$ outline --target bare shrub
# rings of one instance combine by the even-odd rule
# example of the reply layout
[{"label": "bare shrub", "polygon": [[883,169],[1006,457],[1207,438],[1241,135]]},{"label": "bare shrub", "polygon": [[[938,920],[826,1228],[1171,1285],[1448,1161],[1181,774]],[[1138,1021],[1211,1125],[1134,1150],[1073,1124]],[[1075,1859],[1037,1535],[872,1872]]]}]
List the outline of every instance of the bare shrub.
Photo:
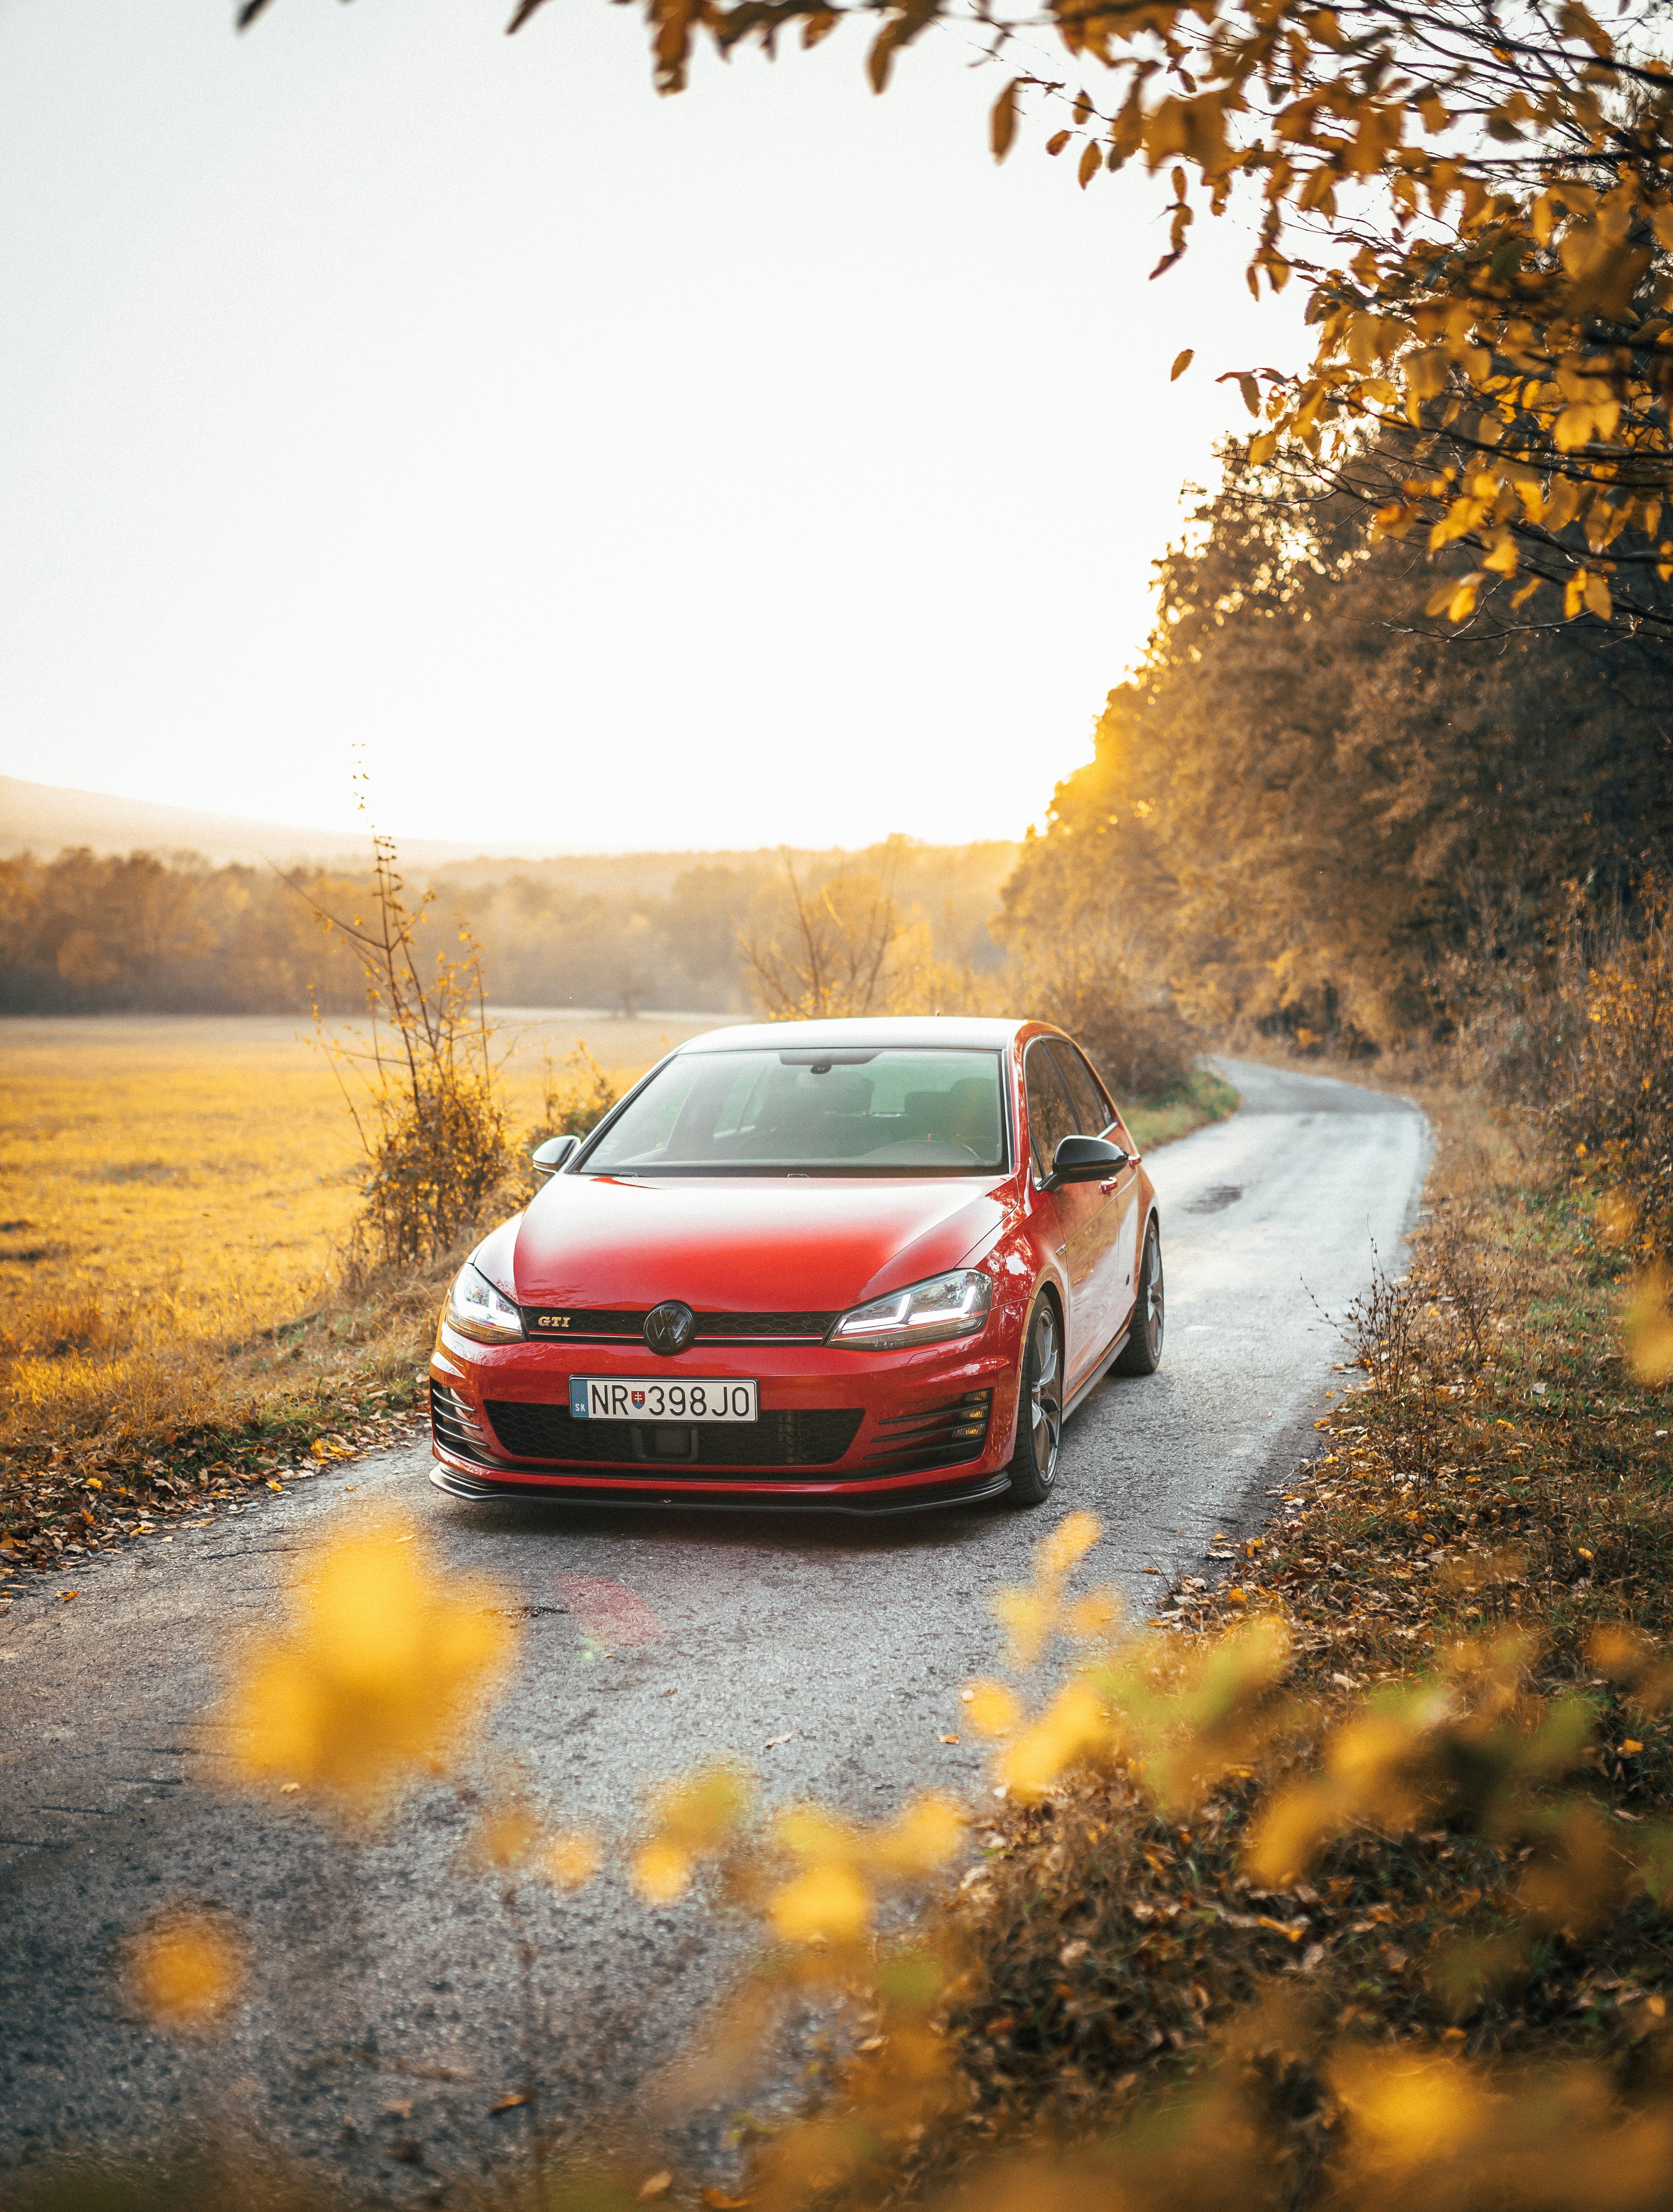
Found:
[{"label": "bare shrub", "polygon": [[406,904],[393,840],[374,834],[371,921],[344,920],[315,908],[325,929],[346,939],[362,964],[368,1020],[366,1036],[317,1031],[338,1075],[371,1173],[349,1254],[349,1276],[357,1281],[377,1269],[432,1261],[484,1216],[513,1170],[505,1115],[495,1083],[478,946],[466,930],[459,932],[464,955],[423,960],[417,938],[435,895],[426,890],[416,911]]},{"label": "bare shrub", "polygon": [[759,1007],[770,1020],[980,1011],[982,988],[976,978],[934,958],[929,925],[917,911],[903,913],[886,879],[869,872],[833,873],[817,884],[804,884],[787,858],[782,877],[764,887],[753,903],[749,927],[739,938],[748,986]]}]

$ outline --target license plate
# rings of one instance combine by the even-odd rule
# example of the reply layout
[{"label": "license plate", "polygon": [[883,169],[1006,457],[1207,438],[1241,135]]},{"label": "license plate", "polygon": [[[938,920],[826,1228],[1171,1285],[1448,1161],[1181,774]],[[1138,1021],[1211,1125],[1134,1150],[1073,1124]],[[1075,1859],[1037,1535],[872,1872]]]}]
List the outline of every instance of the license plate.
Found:
[{"label": "license plate", "polygon": [[610,1378],[575,1376],[569,1381],[569,1408],[572,1418],[581,1419],[716,1423],[754,1423],[758,1416],[757,1384],[752,1380],[691,1378],[676,1382],[658,1378]]}]

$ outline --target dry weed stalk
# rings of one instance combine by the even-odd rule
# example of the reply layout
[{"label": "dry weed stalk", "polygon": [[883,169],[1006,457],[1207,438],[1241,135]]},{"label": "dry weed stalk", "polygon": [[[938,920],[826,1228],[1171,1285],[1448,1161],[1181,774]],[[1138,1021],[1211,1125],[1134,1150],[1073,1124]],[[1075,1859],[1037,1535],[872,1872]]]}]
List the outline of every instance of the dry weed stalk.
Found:
[{"label": "dry weed stalk", "polygon": [[344,920],[313,906],[324,929],[348,941],[362,965],[368,1026],[365,1042],[324,1029],[316,1008],[316,1035],[336,1071],[371,1174],[348,1257],[350,1277],[434,1261],[483,1218],[510,1176],[513,1168],[505,1115],[496,1086],[478,945],[465,927],[459,931],[463,956],[423,960],[417,939],[435,896],[427,889],[415,911],[406,902],[393,840],[374,832],[371,921]]}]

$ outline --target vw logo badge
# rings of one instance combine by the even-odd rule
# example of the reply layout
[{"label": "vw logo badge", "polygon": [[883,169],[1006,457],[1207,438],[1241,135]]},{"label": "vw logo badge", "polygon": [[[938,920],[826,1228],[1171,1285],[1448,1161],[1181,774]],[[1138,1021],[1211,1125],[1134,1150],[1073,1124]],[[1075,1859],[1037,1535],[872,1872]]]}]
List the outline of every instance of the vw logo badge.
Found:
[{"label": "vw logo badge", "polygon": [[664,1301],[648,1314],[644,1325],[644,1338],[650,1349],[661,1355],[671,1356],[684,1351],[692,1341],[696,1333],[696,1319],[690,1309],[680,1301]]}]

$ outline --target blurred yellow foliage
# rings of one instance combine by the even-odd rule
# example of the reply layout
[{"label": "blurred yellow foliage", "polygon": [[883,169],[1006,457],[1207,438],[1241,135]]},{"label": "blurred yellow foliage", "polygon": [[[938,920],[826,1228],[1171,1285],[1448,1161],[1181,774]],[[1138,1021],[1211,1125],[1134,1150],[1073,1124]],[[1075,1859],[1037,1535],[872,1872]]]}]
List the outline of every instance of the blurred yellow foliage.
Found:
[{"label": "blurred yellow foliage", "polygon": [[126,1980],[133,2001],[157,2026],[174,2031],[195,2031],[212,2025],[235,2002],[246,1982],[246,1961],[243,1943],[223,1922],[200,1913],[184,1913],[162,1918],[130,1941],[126,1953]]},{"label": "blurred yellow foliage", "polygon": [[634,1857],[631,1875],[636,1887],[648,1902],[671,1903],[687,1889],[702,1860],[721,1853],[732,1841],[751,1803],[753,1792],[750,1778],[736,1767],[717,1763],[661,1789],[652,1802],[648,1836]]},{"label": "blurred yellow foliage", "polygon": [[597,1838],[585,1831],[570,1831],[554,1836],[546,1844],[538,1862],[540,1869],[555,1887],[566,1890],[582,1887],[594,1877],[603,1863],[603,1848]]},{"label": "blurred yellow foliage", "polygon": [[1629,1364],[1636,1379],[1651,1388],[1660,1388],[1673,1377],[1673,1271],[1660,1264],[1642,1271],[1632,1283],[1623,1316],[1623,1334]]},{"label": "blurred yellow foliage", "polygon": [[769,1919],[779,1936],[794,1943],[856,1942],[871,1925],[878,1886],[928,1876],[948,1863],[960,1845],[965,1826],[964,1814],[951,1799],[930,1793],[910,1802],[893,1820],[874,1828],[862,1829],[817,1808],[795,1807],[781,1813],[774,1825],[776,1844],[803,1869],[770,1891],[767,1908]]},{"label": "blurred yellow foliage", "polygon": [[288,1634],[260,1639],[248,1653],[227,1701],[224,1717],[233,1733],[234,1771],[249,1781],[294,1781],[327,1793],[345,1811],[364,1814],[398,1779],[445,1771],[457,1756],[465,1729],[508,1663],[514,1640],[488,1584],[444,1580],[417,1524],[389,1518],[327,1541],[291,1580],[295,1625]]},{"label": "blurred yellow foliage", "polygon": [[522,1797],[514,1796],[491,1802],[480,1816],[471,1843],[471,1855],[479,1864],[507,1875],[532,1873],[561,1890],[578,1888],[591,1880],[603,1863],[603,1849],[596,1838],[583,1831],[553,1832],[539,1814]]},{"label": "blurred yellow foliage", "polygon": [[1004,1685],[988,1680],[980,1680],[967,1686],[963,1697],[970,1724],[980,1734],[990,1736],[1004,1736],[1013,1733],[1021,1725],[1024,1716],[1022,1705],[1013,1692]]}]

